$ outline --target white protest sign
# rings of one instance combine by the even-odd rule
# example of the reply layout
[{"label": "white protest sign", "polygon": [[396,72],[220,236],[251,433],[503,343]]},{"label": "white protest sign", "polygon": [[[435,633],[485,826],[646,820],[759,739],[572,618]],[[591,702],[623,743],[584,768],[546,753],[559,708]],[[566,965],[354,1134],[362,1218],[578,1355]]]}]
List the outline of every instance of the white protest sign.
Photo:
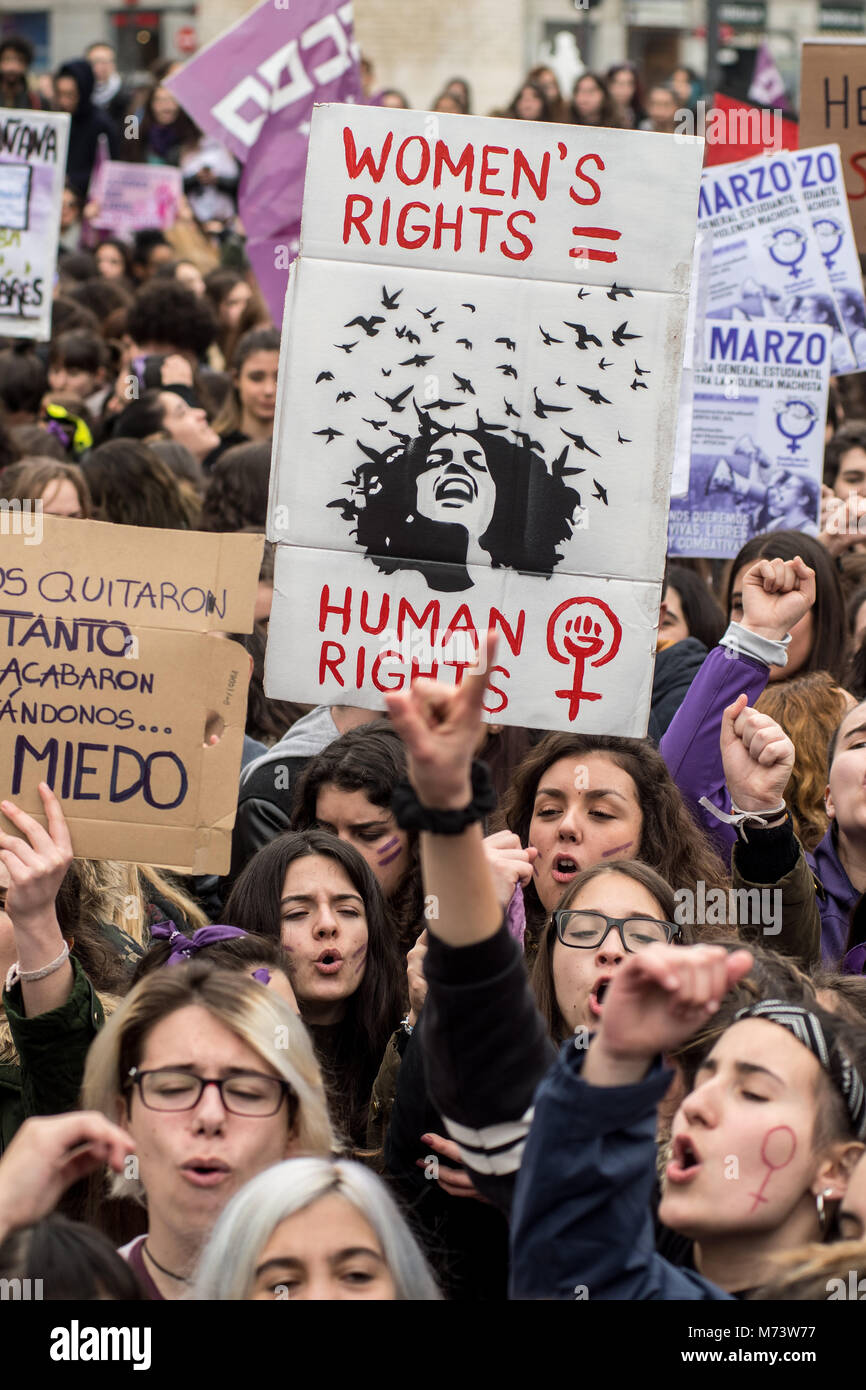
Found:
[{"label": "white protest sign", "polygon": [[62,113],[0,109],[0,336],[44,341],[50,338],[51,312],[70,117]]},{"label": "white protest sign", "polygon": [[769,531],[797,529],[816,537],[822,470],[825,419],[833,331],[825,325],[706,321],[703,368],[695,372],[692,408],[692,448],[688,496],[672,499],[669,523],[669,554],[731,558],[751,536]]},{"label": "white protest sign", "polygon": [[833,144],[801,150],[792,155],[800,176],[800,185],[835,296],[838,312],[855,356],[857,371],[866,368],[866,309],[860,265],[842,169],[839,145]]},{"label": "white protest sign", "polygon": [[781,150],[772,156],[760,155],[755,158],[706,170],[702,178],[699,203],[699,227],[713,233],[713,261],[707,308],[708,317],[746,320],[765,319],[801,323],[825,323],[834,329],[832,368],[834,372],[856,370],[854,355],[840,320],[834,294],[801,189],[797,168],[791,155]]},{"label": "white protest sign", "polygon": [[312,125],[301,250],[287,297],[268,533],[279,544],[266,673],[269,695],[381,707],[384,694],[421,672],[459,681],[489,624],[503,634],[486,710],[501,722],[641,734],[646,726],[666,535],[666,517],[702,148],[698,140],[639,133],[348,107],[318,107]]},{"label": "white protest sign", "polygon": [[99,213],[91,219],[91,225],[101,230],[109,230],[122,237],[142,228],[167,228],[174,223],[183,190],[181,171],[171,166],[151,165],[108,160],[100,167],[95,196],[99,204]]}]

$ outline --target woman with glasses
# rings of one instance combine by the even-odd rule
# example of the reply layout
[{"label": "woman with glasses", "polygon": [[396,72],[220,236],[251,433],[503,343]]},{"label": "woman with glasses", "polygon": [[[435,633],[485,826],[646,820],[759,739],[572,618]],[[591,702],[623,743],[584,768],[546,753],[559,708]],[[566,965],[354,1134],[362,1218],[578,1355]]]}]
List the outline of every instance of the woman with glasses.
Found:
[{"label": "woman with glasses", "polygon": [[321,1075],[305,1028],[287,1003],[253,979],[197,961],[150,974],[134,988],[91,1046],[84,1077],[83,1104],[120,1124],[136,1146],[122,1173],[112,1177],[112,1196],[135,1196],[147,1205],[148,1231],[122,1250],[153,1298],[176,1299],[186,1296],[198,1258],[216,1220],[231,1197],[260,1171],[292,1155],[328,1156],[334,1144]]}]

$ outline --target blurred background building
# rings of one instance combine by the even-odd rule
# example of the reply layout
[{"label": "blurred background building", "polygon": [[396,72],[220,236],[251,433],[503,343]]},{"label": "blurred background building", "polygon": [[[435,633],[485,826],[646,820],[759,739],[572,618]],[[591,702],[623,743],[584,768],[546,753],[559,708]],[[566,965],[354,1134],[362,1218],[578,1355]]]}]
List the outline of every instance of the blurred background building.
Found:
[{"label": "blurred background building", "polygon": [[[686,64],[703,74],[706,57],[706,0],[355,0],[356,29],[363,52],[374,64],[377,86],[403,89],[414,106],[425,107],[451,76],[466,75],[475,93],[474,110],[482,113],[508,102],[528,67],[547,58],[555,48],[567,54],[574,40],[584,66],[598,70],[626,57],[640,65],[645,81],[665,80],[677,64]],[[130,0],[124,4],[85,0],[63,0],[52,6],[41,0],[14,0],[0,15],[0,32],[22,32],[35,44],[38,71],[52,68],[97,39],[109,40],[117,47],[120,70],[129,73],[146,67],[157,57],[185,58],[253,6],[246,0],[202,0],[201,5]],[[808,35],[866,34],[863,0],[719,0],[723,88],[733,96],[746,96],[757,46],[765,39],[796,103],[800,40]],[[274,0],[275,22],[288,3]]]}]

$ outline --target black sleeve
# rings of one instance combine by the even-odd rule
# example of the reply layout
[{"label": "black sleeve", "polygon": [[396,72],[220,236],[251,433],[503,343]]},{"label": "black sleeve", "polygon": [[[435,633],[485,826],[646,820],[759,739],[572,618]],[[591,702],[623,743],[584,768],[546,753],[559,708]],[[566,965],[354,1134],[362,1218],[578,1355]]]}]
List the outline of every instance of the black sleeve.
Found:
[{"label": "black sleeve", "polygon": [[774,827],[747,826],[748,842],[738,838],[733,850],[734,864],[743,878],[753,883],[772,884],[781,879],[795,867],[800,853],[800,846],[794,831],[792,817],[788,814],[784,822]]},{"label": "black sleeve", "polygon": [[508,1213],[515,1181],[531,1120],[533,1093],[557,1055],[535,1004],[520,950],[503,923],[496,935],[476,945],[452,948],[431,934],[425,969],[429,990],[419,1025],[430,1094],[479,1191]]}]

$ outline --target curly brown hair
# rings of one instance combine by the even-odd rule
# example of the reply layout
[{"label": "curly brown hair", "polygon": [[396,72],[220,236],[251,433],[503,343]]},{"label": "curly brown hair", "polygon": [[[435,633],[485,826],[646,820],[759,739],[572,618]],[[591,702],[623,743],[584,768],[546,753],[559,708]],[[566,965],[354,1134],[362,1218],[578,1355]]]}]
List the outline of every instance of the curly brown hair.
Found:
[{"label": "curly brown hair", "polygon": [[[596,752],[605,755],[633,779],[643,819],[638,858],[655,870],[674,888],[695,891],[700,880],[707,888],[727,888],[730,878],[705,832],[693,821],[664,761],[651,740],[620,736],[561,732],[549,734],[528,753],[518,767],[502,803],[499,820],[527,845],[537,789],[543,773],[562,758],[580,759]],[[546,914],[532,882],[524,890],[528,937],[536,942]]]},{"label": "curly brown hair", "polygon": [[849,709],[849,697],[827,671],[811,671],[793,678],[789,681],[769,684],[754,706],[777,722],[795,745],[796,761],[783,795],[791,811],[797,836],[806,850],[814,849],[826,833],[829,823],[824,804],[824,797],[827,781],[827,753],[830,739]]}]

